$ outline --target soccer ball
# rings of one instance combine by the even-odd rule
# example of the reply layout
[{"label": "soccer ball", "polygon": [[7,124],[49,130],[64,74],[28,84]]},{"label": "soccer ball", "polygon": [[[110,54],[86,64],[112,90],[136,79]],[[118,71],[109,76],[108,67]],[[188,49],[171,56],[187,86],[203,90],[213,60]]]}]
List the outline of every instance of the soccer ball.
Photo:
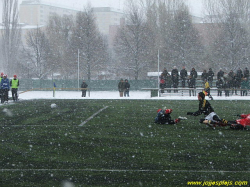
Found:
[{"label": "soccer ball", "polygon": [[4,107],[3,112],[4,112],[6,116],[11,117],[13,116],[13,114],[9,109],[5,108]]},{"label": "soccer ball", "polygon": [[57,107],[58,106],[54,103],[52,103],[51,106],[52,109]]}]

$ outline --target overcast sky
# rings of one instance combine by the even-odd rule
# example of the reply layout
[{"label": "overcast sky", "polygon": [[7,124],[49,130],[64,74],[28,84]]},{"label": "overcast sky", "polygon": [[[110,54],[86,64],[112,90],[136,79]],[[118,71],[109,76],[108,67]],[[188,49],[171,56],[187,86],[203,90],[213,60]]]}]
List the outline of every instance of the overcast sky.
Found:
[{"label": "overcast sky", "polygon": [[[73,8],[80,9],[84,6],[87,5],[88,2],[90,2],[91,6],[96,7],[110,7],[119,9],[123,9],[124,2],[127,0],[44,0],[44,1],[58,4]],[[192,13],[192,15],[202,16],[202,4],[203,0],[185,0],[187,4],[190,8],[190,10]],[[2,22],[2,7],[1,9],[2,4],[2,0],[0,0],[0,22]],[[19,0],[20,4],[22,1],[23,0]]]}]

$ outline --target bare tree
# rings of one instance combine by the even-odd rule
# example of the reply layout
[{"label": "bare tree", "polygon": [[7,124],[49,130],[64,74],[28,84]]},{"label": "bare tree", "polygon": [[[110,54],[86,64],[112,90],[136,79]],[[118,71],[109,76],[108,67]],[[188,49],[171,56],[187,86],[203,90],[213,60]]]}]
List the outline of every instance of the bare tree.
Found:
[{"label": "bare tree", "polygon": [[[233,69],[234,70],[243,65],[248,63],[248,52],[250,51],[249,40],[249,20],[250,2],[247,0],[206,0],[206,9],[209,14],[209,22],[213,23],[217,28],[213,29],[221,31],[214,36],[215,40],[211,46],[211,50],[210,57],[214,63],[220,65],[216,67],[224,67],[229,70]],[[209,34],[214,34],[213,30]]]},{"label": "bare tree", "polygon": [[51,53],[49,61],[53,66],[53,72],[56,73],[54,72],[60,73],[63,78],[68,78],[72,76],[76,71],[73,67],[74,60],[73,62],[72,58],[72,54],[70,50],[70,39],[74,25],[72,16],[62,16],[62,17],[55,14],[50,17],[49,22],[46,28],[46,35],[49,41]]},{"label": "bare tree", "polygon": [[195,28],[192,22],[192,19],[187,6],[183,4],[179,8],[174,15],[174,17],[171,26],[170,35],[166,43],[168,42],[169,48],[171,51],[171,59],[174,63],[176,65],[180,64],[186,66],[188,65],[190,67],[197,66],[198,62],[202,62],[203,52],[204,52],[202,44],[201,44],[198,31]]},{"label": "bare tree", "polygon": [[2,46],[3,60],[2,65],[5,72],[7,72],[11,74],[15,73],[18,67],[17,68],[16,64],[18,60],[18,53],[20,45],[20,37],[21,31],[18,24],[18,0],[3,0],[3,5],[2,20],[4,29],[2,30],[3,32],[2,34],[3,38],[2,42],[3,48]]},{"label": "bare tree", "polygon": [[154,37],[151,37],[153,33],[152,32],[146,23],[144,12],[139,5],[132,1],[129,1],[127,13],[128,17],[127,18],[127,25],[121,28],[117,36],[115,45],[116,53],[119,54],[119,59],[122,64],[121,65],[122,69],[120,74],[124,74],[123,73],[127,67],[130,71],[133,71],[135,80],[137,80],[144,75],[145,77],[146,72],[142,70],[146,68],[149,64],[149,59],[147,58],[150,51],[150,47],[153,42],[151,42]]},{"label": "bare tree", "polygon": [[85,7],[84,11],[77,14],[76,19],[75,25],[72,33],[71,44],[71,50],[74,55],[75,53],[75,61],[77,61],[77,54],[79,50],[80,72],[83,77],[87,77],[88,80],[91,80],[91,77],[98,76],[99,69],[104,69],[106,64],[108,55],[107,48],[107,42],[103,38],[97,28],[94,15],[92,9],[89,4],[89,6]]},{"label": "bare tree", "polygon": [[48,39],[46,38],[45,33],[41,30],[42,29],[38,27],[34,30],[32,30],[27,33],[26,41],[27,45],[27,47],[24,52],[27,60],[29,63],[29,68],[30,74],[31,74],[40,79],[46,78],[51,72],[52,68],[53,69],[52,65],[48,63],[48,62],[50,51]]}]

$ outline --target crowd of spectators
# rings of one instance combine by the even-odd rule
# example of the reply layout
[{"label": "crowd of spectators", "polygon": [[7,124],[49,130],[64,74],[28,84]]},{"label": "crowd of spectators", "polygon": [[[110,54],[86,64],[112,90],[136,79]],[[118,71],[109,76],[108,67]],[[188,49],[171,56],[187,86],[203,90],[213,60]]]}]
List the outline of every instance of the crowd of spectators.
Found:
[{"label": "crowd of spectators", "polygon": [[192,68],[190,72],[188,73],[184,65],[179,73],[178,69],[175,65],[174,67],[169,73],[165,67],[159,78],[160,80],[160,85],[161,93],[165,93],[165,89],[169,94],[173,90],[168,88],[173,88],[174,92],[178,92],[178,87],[185,88],[189,88],[189,94],[190,96],[195,94],[194,90],[195,90],[197,86],[197,82],[200,81],[202,85],[199,85],[205,89],[209,88],[217,88],[217,96],[222,96],[223,90],[226,96],[233,94],[238,95],[238,90],[241,96],[246,96],[250,89],[249,82],[249,71],[247,67],[242,71],[240,67],[236,71],[230,70],[230,72],[225,72],[221,69],[215,74],[211,67],[209,70],[203,70],[199,77],[195,68]]}]

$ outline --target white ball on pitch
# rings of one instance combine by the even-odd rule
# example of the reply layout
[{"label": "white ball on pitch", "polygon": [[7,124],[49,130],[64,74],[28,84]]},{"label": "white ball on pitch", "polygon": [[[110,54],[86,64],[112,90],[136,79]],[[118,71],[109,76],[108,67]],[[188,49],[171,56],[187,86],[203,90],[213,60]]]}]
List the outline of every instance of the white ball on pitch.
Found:
[{"label": "white ball on pitch", "polygon": [[13,115],[13,114],[9,109],[5,108],[4,107],[3,112],[4,112],[6,116],[12,117]]},{"label": "white ball on pitch", "polygon": [[51,108],[56,108],[58,106],[54,103],[52,103],[51,106]]}]

